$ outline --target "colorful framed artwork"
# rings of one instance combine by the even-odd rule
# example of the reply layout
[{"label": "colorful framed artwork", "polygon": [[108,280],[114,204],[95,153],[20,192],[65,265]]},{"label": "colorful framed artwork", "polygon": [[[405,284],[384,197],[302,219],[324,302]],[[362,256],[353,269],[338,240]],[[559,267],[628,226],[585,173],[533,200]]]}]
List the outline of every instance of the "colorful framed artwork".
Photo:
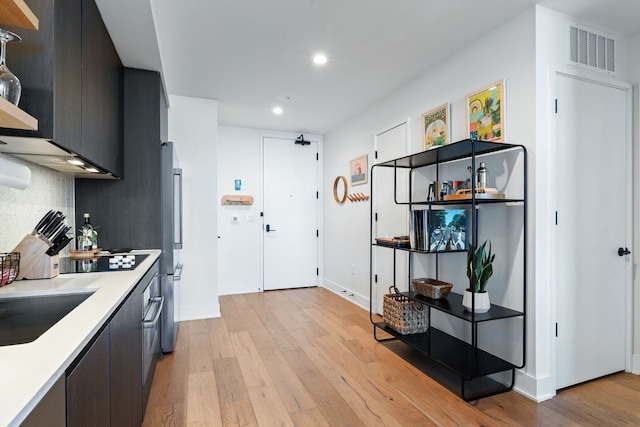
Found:
[{"label": "colorful framed artwork", "polygon": [[504,80],[499,80],[467,96],[468,120],[468,130],[469,138],[479,140],[497,142],[504,142],[505,134],[504,130],[505,118],[505,105]]},{"label": "colorful framed artwork", "polygon": [[350,161],[350,170],[351,184],[352,186],[356,185],[365,184],[368,182],[368,155],[362,155]]},{"label": "colorful framed artwork", "polygon": [[450,104],[446,103],[423,114],[422,118],[423,142],[425,150],[445,145],[450,142]]}]

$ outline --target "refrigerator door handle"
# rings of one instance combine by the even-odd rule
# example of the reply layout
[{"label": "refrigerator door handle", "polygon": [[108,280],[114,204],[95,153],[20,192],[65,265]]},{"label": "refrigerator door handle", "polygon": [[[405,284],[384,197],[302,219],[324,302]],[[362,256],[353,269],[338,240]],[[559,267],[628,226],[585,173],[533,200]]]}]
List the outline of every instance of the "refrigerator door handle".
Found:
[{"label": "refrigerator door handle", "polygon": [[183,264],[180,264],[176,265],[173,275],[174,277],[174,281],[180,281],[181,279],[182,272],[183,268]]}]

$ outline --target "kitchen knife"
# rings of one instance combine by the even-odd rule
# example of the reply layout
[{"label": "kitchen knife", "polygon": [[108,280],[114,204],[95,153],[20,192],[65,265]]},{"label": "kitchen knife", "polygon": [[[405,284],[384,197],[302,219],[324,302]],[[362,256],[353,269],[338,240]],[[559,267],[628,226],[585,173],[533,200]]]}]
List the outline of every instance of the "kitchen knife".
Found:
[{"label": "kitchen knife", "polygon": [[63,234],[62,239],[61,239],[55,243],[52,247],[48,249],[46,253],[51,256],[57,255],[60,251],[66,247],[69,242],[74,239],[64,235]]},{"label": "kitchen knife", "polygon": [[55,242],[56,238],[57,238],[66,233],[66,231],[65,231],[67,228],[64,223],[60,223],[57,228],[53,231],[47,236],[46,237],[52,245]]},{"label": "kitchen knife", "polygon": [[42,228],[45,224],[47,224],[50,219],[55,215],[55,211],[51,210],[46,214],[45,214],[37,224],[32,233],[34,235],[36,235]]},{"label": "kitchen knife", "polygon": [[[64,225],[51,239],[51,246],[47,252],[48,255],[54,255],[62,249],[71,239],[72,241],[73,236],[69,237],[67,236],[67,232],[72,228]],[[69,239],[66,241],[65,243],[65,239]]]},{"label": "kitchen knife", "polygon": [[42,235],[46,238],[48,238],[52,232],[56,230],[59,226],[62,220],[64,220],[64,216],[61,212],[57,212],[48,222],[44,227],[40,233]]},{"label": "kitchen knife", "polygon": [[43,238],[44,238],[50,241],[53,236],[62,228],[65,226],[64,223],[60,222],[57,220],[52,222],[50,226],[42,233]]}]

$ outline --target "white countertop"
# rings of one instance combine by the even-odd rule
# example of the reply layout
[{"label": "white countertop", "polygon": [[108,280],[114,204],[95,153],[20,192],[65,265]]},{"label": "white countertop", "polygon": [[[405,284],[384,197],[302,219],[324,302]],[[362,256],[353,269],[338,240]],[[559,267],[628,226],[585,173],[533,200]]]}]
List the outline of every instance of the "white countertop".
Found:
[{"label": "white countertop", "polygon": [[132,251],[132,253],[149,253],[148,257],[135,269],[128,271],[64,274],[52,279],[40,280],[20,280],[0,288],[0,298],[54,294],[95,292],[92,295],[37,339],[30,343],[0,347],[0,426],[9,426],[18,425],[35,406],[96,333],[160,255],[160,250]]}]

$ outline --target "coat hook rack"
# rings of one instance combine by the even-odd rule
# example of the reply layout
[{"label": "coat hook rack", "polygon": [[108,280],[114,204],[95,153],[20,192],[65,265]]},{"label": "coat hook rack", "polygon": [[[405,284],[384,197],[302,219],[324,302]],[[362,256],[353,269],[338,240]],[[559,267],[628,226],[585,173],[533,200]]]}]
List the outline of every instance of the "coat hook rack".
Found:
[{"label": "coat hook rack", "polygon": [[351,202],[367,201],[369,200],[369,196],[362,193],[354,193],[352,194],[348,194],[347,197]]}]

